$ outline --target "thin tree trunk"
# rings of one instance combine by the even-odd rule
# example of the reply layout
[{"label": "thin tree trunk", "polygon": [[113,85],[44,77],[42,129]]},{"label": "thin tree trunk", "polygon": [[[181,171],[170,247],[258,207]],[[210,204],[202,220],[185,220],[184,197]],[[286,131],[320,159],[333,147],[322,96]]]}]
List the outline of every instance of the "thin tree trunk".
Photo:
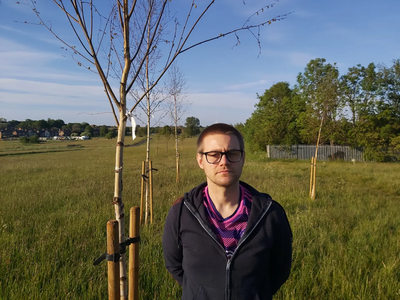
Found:
[{"label": "thin tree trunk", "polygon": [[[149,171],[150,151],[150,119],[151,115],[150,106],[150,95],[148,92],[146,97],[147,99],[147,139],[146,160],[146,165],[147,175],[149,175]],[[148,224],[148,220],[149,194],[149,177],[146,182],[145,205],[146,206],[145,213],[145,224],[147,225]],[[147,55],[146,60],[146,88],[148,91],[150,87],[149,72],[149,58]],[[148,24],[147,39],[147,45],[149,48],[150,38],[150,23]]]},{"label": "thin tree trunk", "polygon": [[[115,212],[116,220],[118,221],[119,235],[119,242],[124,244],[125,240],[125,226],[124,224],[125,220],[124,209],[124,205],[122,199],[122,186],[123,164],[123,151],[125,134],[126,124],[126,117],[123,110],[120,110],[120,122],[118,128],[118,135],[116,149],[115,177],[114,199],[113,200]],[[126,272],[126,260],[125,253],[122,252],[120,262],[120,285],[121,299],[126,299],[127,295]]]},{"label": "thin tree trunk", "polygon": [[[113,201],[115,210],[116,220],[118,221],[119,233],[119,244],[125,243],[125,223],[124,206],[122,198],[122,193],[123,155],[125,135],[127,117],[126,116],[126,91],[128,76],[131,64],[130,59],[129,18],[128,9],[128,0],[124,0],[123,18],[124,50],[124,67],[121,78],[120,87],[119,119],[118,128],[118,133],[116,151],[115,180],[114,197]],[[127,282],[127,272],[126,257],[125,253],[121,253],[120,264],[120,300],[126,300],[128,291]]]}]

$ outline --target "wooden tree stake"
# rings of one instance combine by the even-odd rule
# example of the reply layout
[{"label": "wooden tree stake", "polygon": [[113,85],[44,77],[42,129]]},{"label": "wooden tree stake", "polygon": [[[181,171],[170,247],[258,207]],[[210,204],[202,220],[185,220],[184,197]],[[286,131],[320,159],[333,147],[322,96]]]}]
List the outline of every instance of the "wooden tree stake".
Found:
[{"label": "wooden tree stake", "polygon": [[180,155],[178,151],[176,154],[176,183],[179,183],[180,179],[180,175],[179,173],[180,169],[179,167],[180,159]]},{"label": "wooden tree stake", "polygon": [[312,189],[310,195],[311,199],[313,199],[314,201],[316,194],[316,169],[318,153],[318,149],[320,138],[322,127],[324,120],[324,116],[322,116],[320,125],[318,135],[317,141],[315,154],[313,166],[312,183]]},{"label": "wooden tree stake", "polygon": [[[132,243],[129,248],[129,291],[128,295],[130,300],[138,300],[139,298],[138,280],[139,276],[139,243]],[[136,206],[130,209],[130,221],[129,234],[130,238],[139,237],[139,233],[140,223],[139,214],[140,208]]]},{"label": "wooden tree stake", "polygon": [[[108,267],[108,290],[109,300],[120,300],[120,285],[119,278],[120,272],[119,261],[113,262],[115,261],[107,261]],[[119,236],[118,223],[115,219],[107,222],[107,255],[119,254]]]},{"label": "wooden tree stake", "polygon": [[150,213],[150,223],[153,224],[153,174],[152,165],[152,161],[149,161],[149,189]]},{"label": "wooden tree stake", "polygon": [[143,224],[143,220],[144,202],[144,198],[145,180],[144,176],[145,174],[145,161],[142,161],[142,165],[141,180],[141,195],[140,212],[140,224]]},{"label": "wooden tree stake", "polygon": [[313,185],[313,180],[314,164],[314,157],[312,157],[311,160],[311,169],[310,178],[310,182],[309,197],[311,198],[312,191]]},{"label": "wooden tree stake", "polygon": [[314,157],[313,165],[312,166],[313,170],[312,175],[312,183],[311,198],[312,199],[314,200],[316,195],[316,169],[317,159],[318,158]]}]

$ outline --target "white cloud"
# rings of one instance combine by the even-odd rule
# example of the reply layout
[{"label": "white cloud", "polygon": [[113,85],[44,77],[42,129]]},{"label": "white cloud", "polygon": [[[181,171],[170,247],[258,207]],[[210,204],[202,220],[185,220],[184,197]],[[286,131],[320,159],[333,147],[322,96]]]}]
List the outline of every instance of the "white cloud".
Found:
[{"label": "white cloud", "polygon": [[7,78],[28,79],[54,81],[88,83],[101,83],[98,75],[85,69],[86,68],[76,66],[76,62],[68,57],[63,57],[61,52],[55,52],[39,51],[34,49],[7,39],[0,38],[0,77]]},{"label": "white cloud", "polygon": [[269,81],[271,80],[262,79],[255,82],[251,82],[240,84],[233,85],[229,85],[224,88],[226,90],[241,90],[249,88],[255,89],[254,88],[264,87],[271,82]]},{"label": "white cloud", "polygon": [[104,94],[102,87],[98,86],[71,85],[65,84],[44,82],[23,80],[14,79],[0,78],[0,89],[6,90],[9,92],[17,93],[36,94],[39,96],[47,96],[45,95],[53,96],[75,98],[95,97],[99,97]]},{"label": "white cloud", "polygon": [[24,34],[24,31],[18,29],[13,27],[8,26],[0,25],[0,29],[8,31],[13,32],[13,33]]}]

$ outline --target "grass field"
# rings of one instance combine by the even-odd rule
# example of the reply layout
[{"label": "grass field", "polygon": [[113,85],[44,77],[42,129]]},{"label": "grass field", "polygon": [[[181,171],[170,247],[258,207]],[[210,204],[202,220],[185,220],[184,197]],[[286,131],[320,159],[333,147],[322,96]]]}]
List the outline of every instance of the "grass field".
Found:
[{"label": "grass field", "polygon": [[[94,139],[80,142],[81,147],[67,147],[71,142],[56,141],[38,145],[24,146],[17,142],[0,142],[0,299],[107,299],[107,267],[105,262],[95,267],[92,261],[106,250],[106,222],[115,217],[112,204],[114,175],[115,140]],[[310,166],[309,161],[268,161],[263,153],[247,154],[242,179],[261,191],[269,193],[285,207],[293,231],[294,241],[292,276],[273,299],[400,299],[400,164],[325,162],[319,162],[317,170],[317,197],[314,202],[308,198]],[[153,167],[159,169],[154,174],[154,224],[141,227],[139,291],[142,299],[179,299],[180,289],[166,271],[163,264],[161,241],[163,225],[168,209],[176,198],[205,179],[195,160],[195,139],[184,139],[181,152],[181,183],[175,184],[175,157],[172,139],[167,153],[164,140],[154,139],[152,146]],[[125,148],[124,165],[124,202],[127,215],[130,207],[139,205],[141,161],[145,159],[145,145]]]}]

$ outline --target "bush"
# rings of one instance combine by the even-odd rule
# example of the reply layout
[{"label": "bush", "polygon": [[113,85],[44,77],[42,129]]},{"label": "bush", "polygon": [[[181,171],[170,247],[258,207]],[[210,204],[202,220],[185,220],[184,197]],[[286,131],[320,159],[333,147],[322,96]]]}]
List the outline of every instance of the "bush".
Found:
[{"label": "bush", "polygon": [[24,144],[29,144],[27,143],[34,144],[40,143],[39,137],[36,135],[34,135],[30,137],[24,136],[19,138],[19,141]]},{"label": "bush", "polygon": [[36,135],[34,135],[29,138],[29,143],[34,144],[40,143],[39,137]]},{"label": "bush", "polygon": [[100,129],[99,134],[100,132],[100,136],[106,136],[107,132],[108,134],[108,130],[107,126],[101,126]]},{"label": "bush", "polygon": [[117,136],[115,132],[114,131],[110,131],[104,136],[108,139],[111,139]]},{"label": "bush", "polygon": [[19,141],[24,144],[30,143],[29,142],[29,138],[25,136],[21,137],[20,136]]},{"label": "bush", "polygon": [[80,134],[82,135],[79,136],[86,136],[91,138],[92,136],[93,138],[93,134],[90,132],[86,131]]}]

